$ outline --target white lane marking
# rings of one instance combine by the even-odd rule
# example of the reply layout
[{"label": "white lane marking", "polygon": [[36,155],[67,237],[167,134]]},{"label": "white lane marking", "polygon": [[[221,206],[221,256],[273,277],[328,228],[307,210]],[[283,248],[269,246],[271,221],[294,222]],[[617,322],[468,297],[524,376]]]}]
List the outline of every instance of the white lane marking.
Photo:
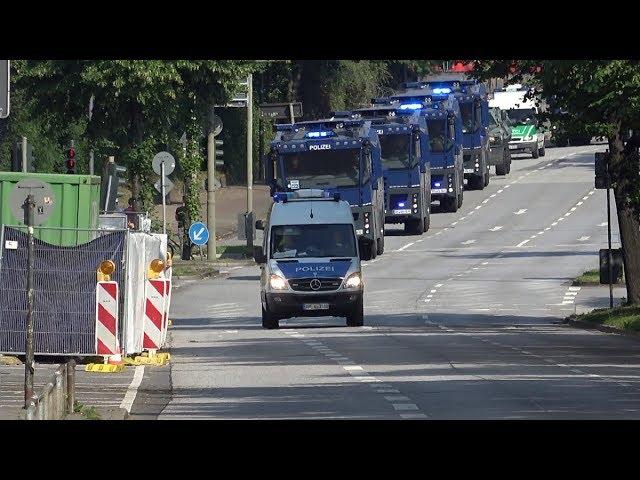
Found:
[{"label": "white lane marking", "polygon": [[597,226],[601,227],[609,225],[608,224],[608,222],[602,222],[604,223],[601,223]]},{"label": "white lane marking", "polygon": [[461,221],[463,220],[466,219],[466,216],[462,217],[458,220]]},{"label": "white lane marking", "polygon": [[572,213],[573,212],[568,212],[563,216],[567,217],[571,215]]},{"label": "white lane marking", "polygon": [[432,298],[433,294],[429,294],[429,296],[428,294],[426,298]]},{"label": "white lane marking", "polygon": [[475,239],[470,239],[472,240],[468,240],[460,243],[464,245],[469,245],[477,242],[476,241]]},{"label": "white lane marking", "polygon": [[536,238],[537,235],[535,234],[531,236],[530,235],[530,239],[532,239]]},{"label": "white lane marking", "polygon": [[551,227],[547,227],[543,230],[547,231],[551,229]]},{"label": "white lane marking", "polygon": [[558,224],[557,220],[556,222],[554,222],[550,225],[555,226]]},{"label": "white lane marking", "polygon": [[580,201],[575,205],[579,206],[583,204],[583,201]]},{"label": "white lane marking", "polygon": [[588,236],[581,236],[579,239],[578,237],[578,241],[582,242],[590,239],[592,237]]},{"label": "white lane marking", "polygon": [[392,402],[397,402],[399,401],[406,402],[410,401],[409,397],[402,395],[392,395],[388,396],[384,396],[385,400]]},{"label": "white lane marking", "polygon": [[402,411],[419,410],[418,406],[414,404],[407,403],[405,404],[392,404],[392,405],[396,411]]},{"label": "white lane marking", "polygon": [[360,371],[364,370],[363,367],[355,365],[355,366],[342,367],[346,370],[349,371],[361,370]]},{"label": "white lane marking", "polygon": [[486,262],[482,262],[482,265],[486,265],[490,262],[484,261]]},{"label": "white lane marking", "polygon": [[588,198],[588,196],[584,196],[583,198],[582,196],[582,200],[587,200]]},{"label": "white lane marking", "polygon": [[569,289],[567,290],[574,291],[578,291],[582,288],[579,286],[571,286],[567,288]]},{"label": "white lane marking", "polygon": [[439,231],[435,234],[438,235],[439,235],[443,232],[441,231]]},{"label": "white lane marking", "polygon": [[489,201],[489,199],[485,199],[485,201],[484,199],[482,203],[485,204]]},{"label": "white lane marking", "polygon": [[376,390],[377,393],[395,393],[399,394],[400,392],[399,390],[392,388],[381,388],[381,385],[383,384],[379,384],[375,385],[372,385]]},{"label": "white lane marking", "polygon": [[374,377],[370,376],[354,376],[354,378],[363,382],[380,382],[380,380]]},{"label": "white lane marking", "polygon": [[431,302],[431,300],[432,299],[428,298],[423,301],[427,302]]},{"label": "white lane marking", "polygon": [[457,223],[459,222],[455,221],[457,222],[454,222],[450,225],[453,226],[457,225]]},{"label": "white lane marking", "polygon": [[503,189],[501,189],[497,191],[498,194],[503,192]]},{"label": "white lane marking", "polygon": [[501,230],[504,227],[502,226],[495,226],[492,228],[488,230],[493,232]]},{"label": "white lane marking", "polygon": [[578,207],[573,207],[569,210],[572,212],[576,210],[577,208]]},{"label": "white lane marking", "polygon": [[432,289],[431,288],[430,293],[435,293],[436,291],[436,289]]},{"label": "white lane marking", "polygon": [[497,195],[495,193],[491,195],[490,194],[490,198],[493,198]]},{"label": "white lane marking", "polygon": [[521,242],[517,245],[515,246],[517,247],[521,247],[530,241],[530,239],[526,239],[528,240],[525,240]]},{"label": "white lane marking", "polygon": [[480,209],[482,207],[480,206],[476,206],[475,209],[476,210]]},{"label": "white lane marking", "polygon": [[509,184],[504,186],[505,189],[510,187],[512,185]]},{"label": "white lane marking", "polygon": [[516,212],[512,212],[516,215],[520,215],[523,214],[528,210],[526,209],[520,209]]},{"label": "white lane marking", "polygon": [[578,295],[579,292],[577,291],[568,291],[564,293],[565,297],[571,296],[575,296]]},{"label": "white lane marking", "polygon": [[540,235],[544,233],[544,231],[540,231],[536,234],[539,235]]},{"label": "white lane marking", "polygon": [[446,227],[442,230],[446,231],[449,230],[449,227]]},{"label": "white lane marking", "polygon": [[306,336],[303,334],[292,334],[291,337],[296,338],[303,338]]},{"label": "white lane marking", "polygon": [[403,414],[400,414],[400,417],[404,419],[421,419],[428,418],[426,414],[420,413],[407,413]]},{"label": "white lane marking", "polygon": [[397,251],[402,251],[407,248],[415,244],[415,242],[410,242],[412,243],[407,244],[404,246],[398,249]]},{"label": "white lane marking", "polygon": [[594,190],[593,190],[589,192],[588,195],[589,196],[593,195],[594,194]]},{"label": "white lane marking", "polygon": [[133,378],[119,407],[125,409],[129,414],[137,394],[137,391],[142,381],[144,373],[144,365],[136,366]]}]

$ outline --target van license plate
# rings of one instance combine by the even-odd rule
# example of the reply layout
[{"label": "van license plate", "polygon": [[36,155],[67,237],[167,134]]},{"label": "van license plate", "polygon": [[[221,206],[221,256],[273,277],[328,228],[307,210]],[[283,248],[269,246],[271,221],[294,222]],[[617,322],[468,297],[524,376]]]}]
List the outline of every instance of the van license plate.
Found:
[{"label": "van license plate", "polygon": [[518,149],[518,145],[509,145],[509,149],[512,150]]},{"label": "van license plate", "polygon": [[303,304],[303,310],[328,310],[329,308],[329,304],[327,303],[313,303],[311,304]]},{"label": "van license plate", "polygon": [[474,173],[475,170],[472,168],[465,168],[464,171],[464,173]]},{"label": "van license plate", "polygon": [[396,209],[392,210],[393,215],[394,214],[411,214],[411,209]]}]

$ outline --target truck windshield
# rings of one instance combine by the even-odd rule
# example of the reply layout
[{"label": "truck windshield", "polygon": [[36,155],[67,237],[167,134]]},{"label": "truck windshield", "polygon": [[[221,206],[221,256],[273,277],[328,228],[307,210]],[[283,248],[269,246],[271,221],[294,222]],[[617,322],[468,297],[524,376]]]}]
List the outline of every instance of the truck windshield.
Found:
[{"label": "truck windshield", "polygon": [[271,258],[275,259],[292,258],[325,257],[357,257],[354,231],[351,224],[325,224],[309,225],[302,225],[273,226],[271,230]]},{"label": "truck windshield", "polygon": [[474,104],[470,102],[460,103],[460,107],[462,122],[462,133],[472,133],[476,131],[478,126],[475,120],[474,109]]},{"label": "truck windshield", "polygon": [[509,118],[513,124],[535,124],[535,109],[511,109],[506,111]]},{"label": "truck windshield", "polygon": [[436,120],[428,120],[427,123],[431,152],[443,152],[449,150],[453,144],[452,140],[447,136],[446,120],[442,119]]},{"label": "truck windshield", "polygon": [[383,167],[385,169],[402,169],[411,168],[416,164],[410,160],[410,134],[388,134],[386,135],[380,135],[379,137],[381,148],[381,155]]},{"label": "truck windshield", "polygon": [[360,149],[334,149],[332,150],[308,151],[283,155],[284,175],[290,185],[299,185],[291,188],[311,188],[331,186],[359,186],[359,165]]}]

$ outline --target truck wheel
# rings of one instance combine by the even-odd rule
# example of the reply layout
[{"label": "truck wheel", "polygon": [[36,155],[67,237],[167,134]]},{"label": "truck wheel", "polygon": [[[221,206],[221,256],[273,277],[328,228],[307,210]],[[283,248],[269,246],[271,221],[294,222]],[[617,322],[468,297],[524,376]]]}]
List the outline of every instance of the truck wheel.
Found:
[{"label": "truck wheel", "polygon": [[428,231],[430,227],[430,211],[427,216],[423,219],[423,233]]},{"label": "truck wheel", "polygon": [[456,198],[457,206],[458,209],[462,207],[463,203],[464,192],[464,188],[462,186]]},{"label": "truck wheel", "polygon": [[487,167],[487,169],[485,173],[484,179],[484,183],[483,187],[484,187],[488,186],[490,179],[489,167]]},{"label": "truck wheel", "polygon": [[268,329],[279,329],[279,319],[272,314],[262,306],[262,324],[263,328]]},{"label": "truck wheel", "polygon": [[545,155],[545,147],[543,146],[538,152],[540,157],[544,157]]},{"label": "truck wheel", "polygon": [[369,253],[370,258],[368,259],[372,260],[376,258],[377,254],[377,239],[375,239],[369,243],[370,255]]},{"label": "truck wheel", "polygon": [[385,241],[385,237],[384,235],[377,239],[377,255],[381,255],[384,253]]},{"label": "truck wheel", "polygon": [[363,326],[364,315],[363,312],[363,301],[362,296],[356,304],[350,313],[347,314],[346,318],[346,322],[347,326],[352,327]]},{"label": "truck wheel", "polygon": [[540,154],[539,155],[539,150],[537,148],[537,144],[536,147],[532,152],[532,157],[535,159],[539,158]]},{"label": "truck wheel", "polygon": [[495,166],[496,175],[503,176],[507,174],[508,173],[507,169],[509,165],[508,150],[505,149],[503,156],[502,163]]},{"label": "truck wheel", "polygon": [[458,200],[459,196],[455,197],[447,197],[441,200],[441,205],[442,209],[446,212],[450,212],[454,213],[457,212],[458,208]]},{"label": "truck wheel", "polygon": [[472,190],[483,190],[485,185],[485,177],[484,175],[480,177],[476,176],[473,176],[469,178],[468,184]]}]

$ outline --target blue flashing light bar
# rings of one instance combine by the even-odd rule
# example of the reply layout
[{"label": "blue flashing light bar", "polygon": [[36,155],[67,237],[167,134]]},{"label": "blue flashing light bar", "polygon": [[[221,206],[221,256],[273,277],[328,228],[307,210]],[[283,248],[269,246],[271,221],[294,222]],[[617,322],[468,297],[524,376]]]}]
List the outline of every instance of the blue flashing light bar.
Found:
[{"label": "blue flashing light bar", "polygon": [[305,136],[308,138],[323,138],[333,136],[335,135],[335,133],[331,131],[309,131],[311,132],[307,132]]},{"label": "blue flashing light bar", "polygon": [[399,202],[398,205],[400,207],[404,207],[405,205],[405,203],[403,202]]},{"label": "blue flashing light bar", "polygon": [[441,87],[437,88],[433,88],[433,93],[436,94],[450,94],[451,92],[451,88],[445,87]]},{"label": "blue flashing light bar", "polygon": [[439,182],[434,182],[434,186],[436,187],[440,187],[441,185],[441,183]]},{"label": "blue flashing light bar", "polygon": [[399,109],[402,110],[416,110],[421,109],[423,108],[423,104],[419,103],[412,103],[408,104],[404,104],[399,106]]}]

